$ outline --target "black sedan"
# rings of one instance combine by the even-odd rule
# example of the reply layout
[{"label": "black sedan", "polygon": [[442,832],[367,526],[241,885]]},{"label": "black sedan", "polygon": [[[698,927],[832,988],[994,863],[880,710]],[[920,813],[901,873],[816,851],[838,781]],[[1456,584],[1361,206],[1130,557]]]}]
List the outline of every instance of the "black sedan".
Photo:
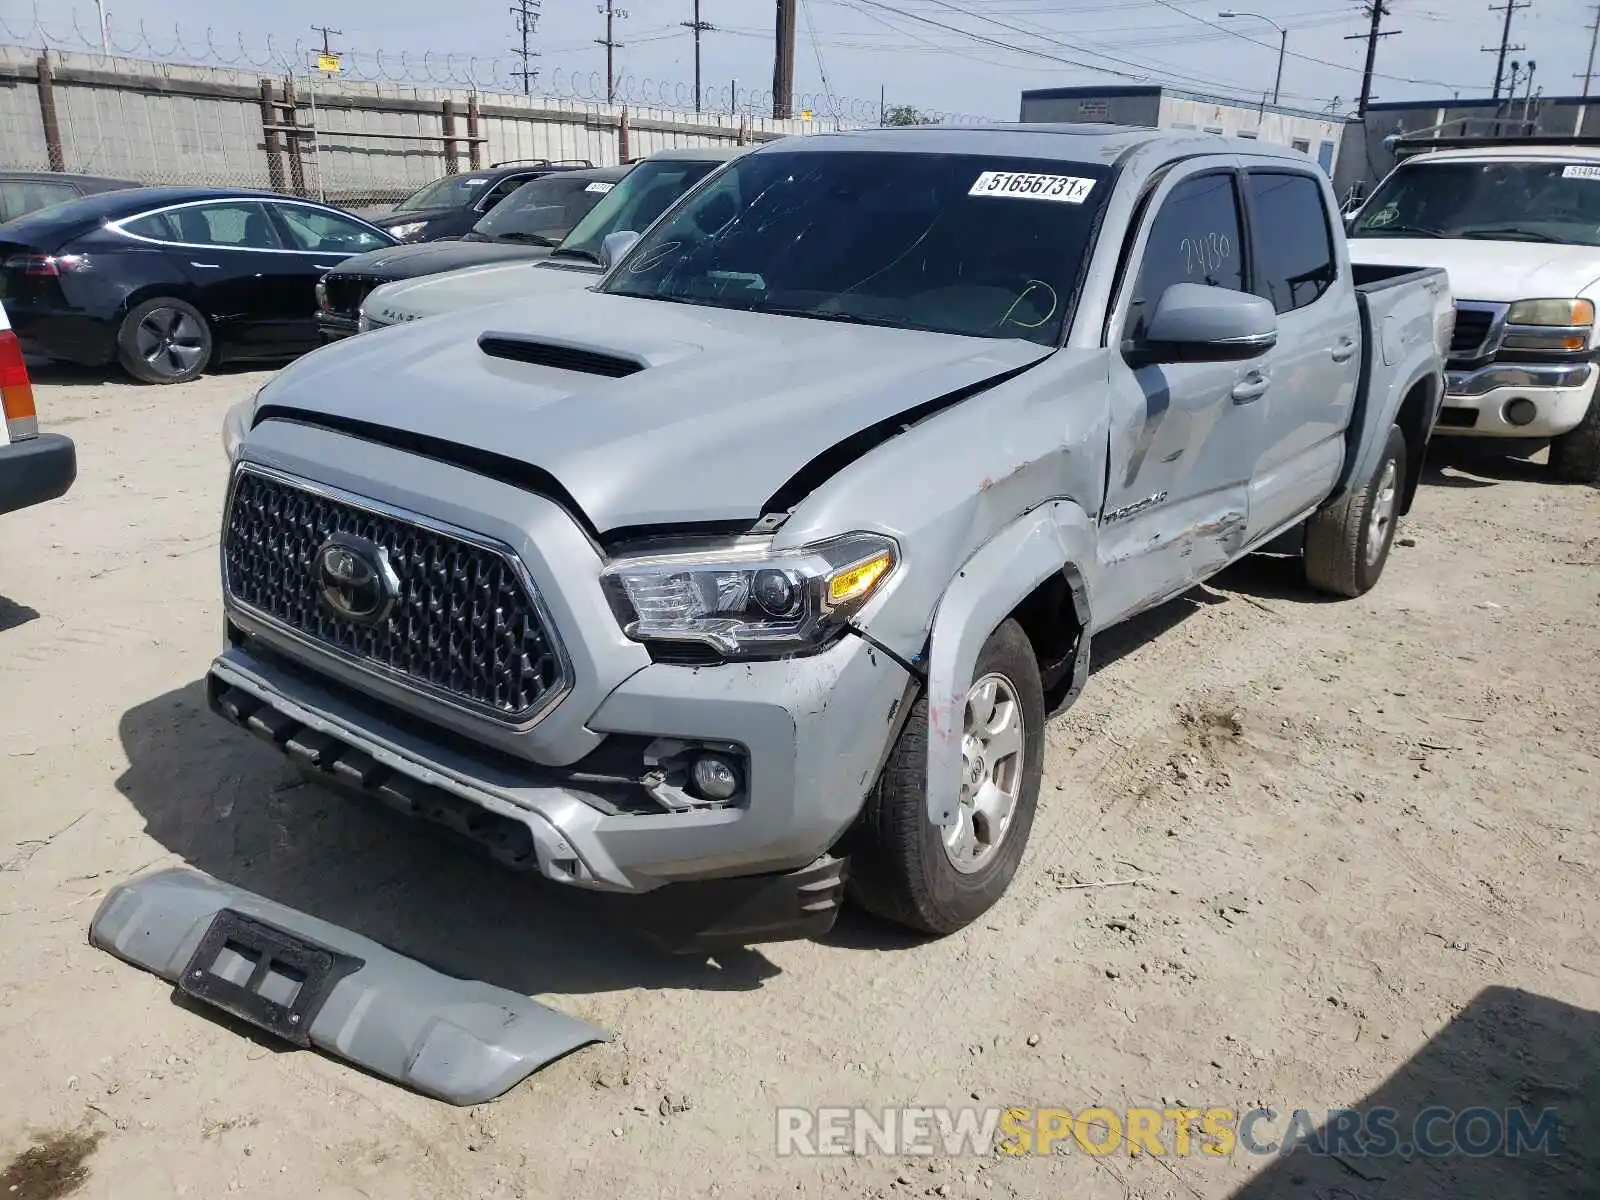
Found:
[{"label": "black sedan", "polygon": [[133,181],[104,177],[53,172],[0,170],[0,222],[12,220],[42,208],[93,194],[141,186]]},{"label": "black sedan", "polygon": [[594,166],[589,160],[552,160],[536,159],[493,164],[489,169],[447,175],[424,186],[390,210],[360,211],[403,242],[418,242],[460,236],[525,183],[549,174]]},{"label": "black sedan", "polygon": [[352,257],[330,272],[317,287],[318,326],[327,341],[356,333],[358,309],[366,294],[381,284],[497,261],[544,258],[591,209],[632,169],[628,165],[566,172],[526,182],[474,225],[463,237],[383,249]]},{"label": "black sedan", "polygon": [[318,203],[265,192],[193,188],[143,188],[102,194],[55,205],[0,226],[0,295],[24,351],[89,366],[117,361],[135,378],[152,384],[188,381],[217,361],[290,358],[317,345],[315,286],[319,278],[350,255],[396,244],[393,236],[343,211]]}]

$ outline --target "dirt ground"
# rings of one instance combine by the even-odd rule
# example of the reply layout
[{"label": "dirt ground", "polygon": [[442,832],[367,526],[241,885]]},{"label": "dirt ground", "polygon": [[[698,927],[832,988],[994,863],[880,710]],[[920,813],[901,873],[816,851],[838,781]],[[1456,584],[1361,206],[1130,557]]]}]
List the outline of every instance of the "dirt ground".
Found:
[{"label": "dirt ground", "polygon": [[[65,499],[0,520],[0,1158],[9,1195],[349,1197],[765,1197],[1378,1198],[1600,1196],[1600,758],[1600,490],[1552,485],[1524,461],[1436,459],[1379,588],[1358,602],[1317,602],[1284,560],[1255,560],[1096,644],[1097,672],[1079,705],[1050,727],[1041,814],[1012,893],[985,921],[947,940],[919,944],[849,913],[825,941],[780,944],[704,960],[666,957],[596,917],[587,901],[502,874],[432,837],[303,784],[272,752],[205,711],[200,680],[220,638],[216,543],[225,466],[218,433],[225,407],[266,377],[234,372],[175,389],[142,388],[95,376],[38,373],[42,423],[78,440],[80,480]],[[335,921],[448,970],[531,994],[615,1032],[615,1042],[571,1054],[489,1106],[454,1110],[310,1052],[284,1050],[173,1001],[171,987],[88,946],[85,929],[105,889],[145,868],[184,863]],[[1518,1159],[1087,1155],[1069,1143],[1049,1156],[779,1158],[773,1113],[779,1105],[1171,1106],[1206,1107],[1293,1109],[1554,1106],[1563,1114],[1564,1152]]]}]

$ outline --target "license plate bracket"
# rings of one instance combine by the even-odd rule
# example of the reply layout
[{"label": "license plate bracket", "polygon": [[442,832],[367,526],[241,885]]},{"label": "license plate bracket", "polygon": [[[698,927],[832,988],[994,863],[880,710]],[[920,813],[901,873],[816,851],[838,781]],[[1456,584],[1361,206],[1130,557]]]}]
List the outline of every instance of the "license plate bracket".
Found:
[{"label": "license plate bracket", "polygon": [[230,908],[218,911],[178,980],[179,991],[296,1045],[309,1048],[311,1025],[336,984],[365,965],[364,960],[332,949]]}]

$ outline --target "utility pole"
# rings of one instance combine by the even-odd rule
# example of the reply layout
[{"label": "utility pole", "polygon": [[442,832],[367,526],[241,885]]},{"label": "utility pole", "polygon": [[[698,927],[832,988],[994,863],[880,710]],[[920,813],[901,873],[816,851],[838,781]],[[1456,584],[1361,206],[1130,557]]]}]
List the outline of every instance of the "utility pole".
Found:
[{"label": "utility pole", "polygon": [[697,114],[701,111],[701,33],[717,31],[714,26],[702,20],[700,14],[700,0],[693,0],[693,20],[682,24],[694,32],[694,86],[695,92],[694,109]]},{"label": "utility pole", "polygon": [[341,53],[331,48],[329,40],[330,35],[342,35],[342,30],[313,25],[311,28],[322,35],[322,55],[331,56]]},{"label": "utility pole", "polygon": [[1588,97],[1594,69],[1594,63],[1597,43],[1600,39],[1600,2],[1595,5],[1595,22],[1590,26],[1591,34],[1591,41],[1585,70],[1582,76],[1583,82],[1583,96]]},{"label": "utility pole", "polygon": [[792,117],[796,28],[796,11],[798,0],[776,0],[776,23],[773,80],[773,119],[788,119]]},{"label": "utility pole", "polygon": [[616,41],[614,34],[614,20],[626,19],[629,15],[627,11],[615,8],[614,0],[605,0],[604,4],[597,7],[597,11],[604,13],[606,20],[606,36],[602,39],[595,39],[596,43],[605,46],[606,53],[607,103],[614,103],[615,97],[614,52],[625,44]]},{"label": "utility pole", "polygon": [[1347,35],[1345,40],[1358,40],[1364,37],[1368,43],[1360,97],[1358,102],[1357,117],[1365,118],[1370,101],[1378,38],[1399,34],[1399,30],[1381,30],[1381,22],[1389,13],[1384,0],[1369,0],[1365,10],[1370,19],[1369,32],[1364,35]]},{"label": "utility pole", "polygon": [[[1502,5],[1491,5],[1489,11],[1494,12],[1501,12],[1505,13],[1501,41],[1498,47],[1483,47],[1481,52],[1497,54],[1497,63],[1492,98],[1496,100],[1500,99],[1507,54],[1523,51],[1526,46],[1510,44],[1512,18],[1515,12],[1531,7],[1532,0],[1508,0]],[[1508,95],[1514,98],[1514,89],[1507,89]]]},{"label": "utility pole", "polygon": [[543,0],[517,0],[517,4],[509,10],[514,19],[517,31],[520,35],[520,49],[513,47],[511,52],[517,55],[521,62],[521,69],[511,73],[522,78],[522,90],[524,95],[531,95],[531,83],[537,78],[538,70],[530,66],[531,60],[540,57],[539,53],[530,49],[530,39],[536,30]]}]

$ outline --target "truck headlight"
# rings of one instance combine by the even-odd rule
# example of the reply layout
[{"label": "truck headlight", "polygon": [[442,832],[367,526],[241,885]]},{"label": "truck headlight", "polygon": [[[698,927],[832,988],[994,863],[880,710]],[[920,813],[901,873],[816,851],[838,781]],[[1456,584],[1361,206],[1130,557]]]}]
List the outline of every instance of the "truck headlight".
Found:
[{"label": "truck headlight", "polygon": [[387,226],[387,231],[395,238],[404,241],[424,231],[428,224],[426,220],[401,223]]},{"label": "truck headlight", "polygon": [[1507,324],[1549,326],[1585,326],[1593,324],[1595,316],[1595,305],[1587,299],[1534,299],[1517,301],[1511,305],[1507,317]]},{"label": "truck headlight", "polygon": [[777,658],[814,651],[828,644],[882,586],[898,565],[898,548],[891,539],[877,534],[855,533],[796,549],[778,551],[760,543],[703,551],[629,557],[616,560],[602,573],[602,583],[627,636],[639,642],[693,642],[708,645],[726,658]]},{"label": "truck headlight", "polygon": [[369,332],[374,326],[365,303],[362,303],[358,309],[357,318],[357,333]]}]

